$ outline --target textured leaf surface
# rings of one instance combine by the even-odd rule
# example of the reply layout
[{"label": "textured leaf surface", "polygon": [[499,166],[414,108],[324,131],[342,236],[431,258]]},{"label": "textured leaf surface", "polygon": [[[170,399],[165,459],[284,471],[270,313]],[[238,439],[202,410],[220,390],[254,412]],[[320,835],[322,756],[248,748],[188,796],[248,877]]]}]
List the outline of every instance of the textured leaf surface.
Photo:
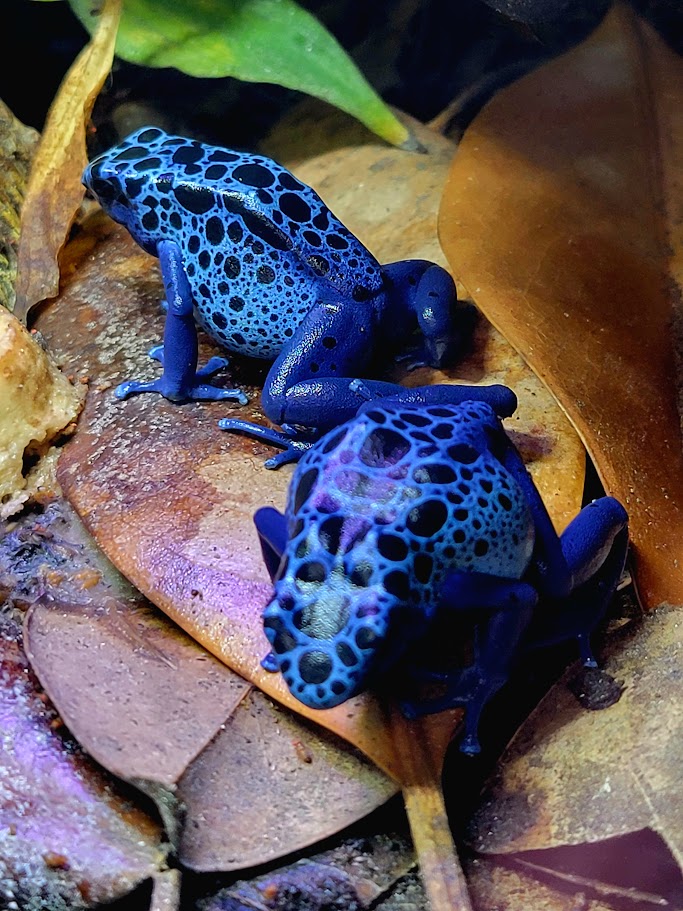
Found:
[{"label": "textured leaf surface", "polygon": [[130,804],[69,737],[62,738],[54,710],[47,706],[33,678],[20,644],[20,627],[5,616],[0,625],[0,721],[4,737],[0,762],[0,887],[7,902],[18,898],[22,908],[79,909],[124,896],[139,883],[153,875],[165,861],[162,834],[156,822]]},{"label": "textured leaf surface", "polygon": [[14,307],[17,251],[19,238],[20,212],[26,190],[31,158],[38,139],[37,133],[32,129],[25,126],[15,118],[4,103],[0,101],[0,304],[11,311]]},{"label": "textured leaf surface", "polygon": [[180,855],[185,865],[196,870],[230,870],[259,864],[265,859],[279,857],[338,833],[393,795],[397,791],[393,781],[380,773],[358,751],[343,746],[334,735],[284,709],[253,688],[222,727],[216,738],[189,767],[179,783],[178,797],[187,808],[189,820],[182,833]]},{"label": "textured leaf surface", "polygon": [[117,28],[122,0],[105,0],[98,17],[90,20],[90,27],[96,26],[92,39],[79,55],[67,73],[50,108],[39,144],[34,156],[21,216],[21,229],[18,254],[15,314],[25,322],[30,309],[37,303],[58,293],[60,276],[58,258],[83,196],[81,176],[87,161],[85,138],[86,124],[98,93],[111,69]]},{"label": "textured leaf surface", "polygon": [[156,802],[183,864],[198,870],[224,870],[261,864],[326,838],[375,809],[396,791],[395,784],[358,753],[343,747],[332,734],[322,733],[279,709],[145,602],[102,556],[65,501],[54,501],[41,516],[24,516],[16,529],[0,542],[0,585],[9,604],[31,605],[23,629],[31,664],[71,732],[91,755],[108,770],[140,787]]},{"label": "textured leaf surface", "polygon": [[[546,696],[510,744],[470,826],[469,842],[480,852],[491,855],[538,851],[533,860],[538,867],[552,867],[552,853],[544,849],[570,845],[594,845],[592,867],[608,878],[630,858],[622,882],[630,880],[644,892],[659,892],[648,872],[660,864],[659,883],[662,889],[676,888],[678,899],[670,905],[678,908],[683,900],[683,819],[680,809],[683,798],[683,712],[682,707],[683,653],[680,610],[663,607],[634,628],[615,636],[604,654],[604,669],[623,684],[624,691],[618,703],[597,713],[584,710],[566,685],[559,685]],[[678,867],[677,875],[665,874],[667,850],[653,848],[641,835],[646,830],[657,834],[670,852],[669,866]],[[639,833],[642,843],[638,849],[636,841],[605,843],[631,833]],[[590,855],[583,856],[583,870],[590,869]],[[614,850],[619,861],[607,863]]]},{"label": "textured leaf surface", "polygon": [[680,179],[683,143],[683,61],[626,7],[617,6],[589,41],[502,91],[471,124],[460,144],[444,195],[440,218],[441,239],[453,268],[489,319],[502,331],[554,393],[582,437],[608,492],[620,499],[629,511],[639,592],[646,607],[683,603],[682,543],[683,537],[683,451],[681,444],[676,344],[680,337],[680,285],[683,274],[683,192]]},{"label": "textured leaf surface", "polygon": [[418,911],[424,907],[424,897],[418,883],[411,896],[413,903],[402,897],[399,881],[407,878],[414,866],[414,858],[409,844],[403,837],[389,834],[373,838],[349,839],[332,849],[260,876],[248,882],[237,882],[198,903],[197,911],[268,911],[274,907],[304,908],[308,911],[328,911],[333,908],[376,909],[380,911]]},{"label": "textured leaf surface", "polygon": [[[139,0],[126,0],[116,46],[117,55],[138,65],[176,68],[192,76],[205,77],[233,77],[252,82],[274,83],[316,96],[351,114],[384,139],[397,146],[411,143],[411,134],[372,89],[341,46],[313,15],[292,0]],[[86,28],[92,29],[92,0],[69,0]]]}]

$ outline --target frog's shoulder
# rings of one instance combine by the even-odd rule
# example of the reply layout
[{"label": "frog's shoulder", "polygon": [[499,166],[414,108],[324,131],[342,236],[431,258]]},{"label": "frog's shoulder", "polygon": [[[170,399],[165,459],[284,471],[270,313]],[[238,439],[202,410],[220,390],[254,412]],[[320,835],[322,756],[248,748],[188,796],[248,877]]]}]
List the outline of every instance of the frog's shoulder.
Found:
[{"label": "frog's shoulder", "polygon": [[329,209],[314,190],[299,180],[280,164],[265,156],[205,144],[195,140],[167,134],[160,129],[152,127],[140,130],[128,137],[118,148],[118,159],[138,159],[134,167],[171,175],[177,185],[173,191],[180,204],[185,205],[190,215],[198,215],[197,207],[215,215],[216,209],[223,210],[225,220],[238,219],[245,231],[253,234],[283,255],[293,255],[306,262],[316,276],[325,280],[350,297],[361,300],[379,291],[383,284],[381,268],[375,258]]}]

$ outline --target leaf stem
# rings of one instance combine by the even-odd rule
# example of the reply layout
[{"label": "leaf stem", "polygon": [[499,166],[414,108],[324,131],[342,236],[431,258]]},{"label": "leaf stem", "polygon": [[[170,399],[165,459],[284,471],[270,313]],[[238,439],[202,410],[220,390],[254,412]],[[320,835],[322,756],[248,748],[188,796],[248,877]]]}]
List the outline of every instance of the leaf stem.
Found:
[{"label": "leaf stem", "polygon": [[391,726],[397,757],[401,767],[401,781],[405,805],[422,880],[429,900],[431,911],[472,911],[466,880],[454,845],[441,787],[441,765],[430,746],[428,726],[420,719],[411,721],[405,719],[396,706],[391,709]]}]

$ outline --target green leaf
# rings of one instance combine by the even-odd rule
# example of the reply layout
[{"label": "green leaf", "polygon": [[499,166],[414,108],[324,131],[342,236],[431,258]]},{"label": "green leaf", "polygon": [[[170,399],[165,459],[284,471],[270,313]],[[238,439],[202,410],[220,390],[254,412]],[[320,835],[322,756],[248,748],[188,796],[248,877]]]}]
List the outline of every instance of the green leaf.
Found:
[{"label": "green leaf", "polygon": [[[338,42],[315,18],[292,0],[125,0],[116,49],[117,56],[135,64],[157,67],[174,67],[195,77],[234,77],[245,81],[274,83],[318,97],[354,116],[375,133],[393,145],[415,148],[410,131],[400,122],[369,85]],[[94,0],[68,0],[85,27],[91,30],[96,20],[92,14]]]}]

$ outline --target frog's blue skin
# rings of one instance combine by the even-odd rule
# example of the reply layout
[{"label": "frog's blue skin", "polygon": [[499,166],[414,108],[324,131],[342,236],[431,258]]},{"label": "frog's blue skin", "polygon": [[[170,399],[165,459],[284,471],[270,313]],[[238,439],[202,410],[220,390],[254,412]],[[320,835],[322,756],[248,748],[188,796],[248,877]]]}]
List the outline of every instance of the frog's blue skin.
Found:
[{"label": "frog's blue skin", "polygon": [[[152,390],[178,402],[196,399],[230,399],[246,404],[244,392],[207,385],[206,378],[228,362],[218,357],[198,371],[195,317],[216,343],[233,352],[274,361],[263,389],[262,405],[268,418],[283,426],[283,434],[239,420],[222,421],[221,428],[260,436],[286,449],[268,463],[270,467],[298,459],[313,437],[353,416],[366,397],[396,395],[415,398],[416,393],[390,383],[368,380],[358,387],[351,380],[374,366],[380,352],[383,360],[404,352],[415,329],[422,330],[422,348],[412,354],[412,364],[444,365],[460,344],[455,325],[455,285],[445,270],[423,259],[381,265],[333,214],[314,191],[267,157],[213,147],[147,126],[92,161],[82,179],[108,213],[127,228],[139,245],[159,258],[168,305],[163,347],[157,345],[149,354],[163,363],[163,375],[153,382],[126,381],[115,390],[119,398]],[[300,433],[299,428],[314,428],[314,434]]]},{"label": "frog's blue skin", "polygon": [[522,646],[577,637],[584,663],[594,665],[588,637],[603,614],[622,573],[627,549],[627,514],[615,498],[603,497],[584,508],[559,539],[532,480],[493,409],[483,401],[469,401],[457,405],[415,406],[387,399],[368,403],[358,416],[324,436],[301,458],[291,481],[285,516],[270,507],[258,511],[255,517],[266,564],[274,582],[274,594],[264,613],[264,628],[272,649],[263,666],[281,672],[293,695],[311,708],[330,708],[346,700],[398,665],[402,677],[437,678],[430,670],[429,627],[440,612],[469,612],[476,617],[473,664],[440,677],[445,694],[426,703],[404,702],[405,712],[415,715],[461,705],[467,707],[463,752],[478,752],[477,726],[483,706],[508,678],[511,665]]}]

